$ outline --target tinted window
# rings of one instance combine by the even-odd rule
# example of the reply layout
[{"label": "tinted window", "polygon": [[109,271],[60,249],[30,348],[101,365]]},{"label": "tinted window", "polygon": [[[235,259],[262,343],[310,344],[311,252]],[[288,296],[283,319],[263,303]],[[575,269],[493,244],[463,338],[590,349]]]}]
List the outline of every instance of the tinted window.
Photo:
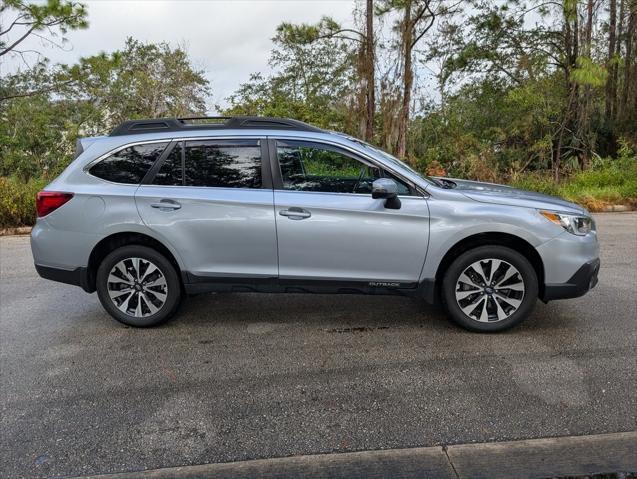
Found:
[{"label": "tinted window", "polygon": [[164,161],[160,169],[155,176],[153,183],[158,185],[179,186],[183,185],[182,162],[182,155],[183,147],[181,142],[176,144],[172,151],[169,154]]},{"label": "tinted window", "polygon": [[284,189],[292,190],[343,193],[371,193],[372,183],[380,177],[388,177],[397,181],[400,195],[410,195],[409,187],[397,178],[375,167],[366,164],[335,149],[318,144],[294,141],[278,141],[277,146],[277,154],[281,171]]},{"label": "tinted window", "polygon": [[95,176],[111,182],[130,184],[139,184],[148,170],[159,157],[168,143],[154,143],[132,146],[121,150],[109,156],[92,167],[89,172]]},{"label": "tinted window", "polygon": [[202,140],[204,141],[186,141],[185,160],[185,186],[212,187],[253,188],[261,188],[262,181],[261,176],[261,148],[258,140]]}]

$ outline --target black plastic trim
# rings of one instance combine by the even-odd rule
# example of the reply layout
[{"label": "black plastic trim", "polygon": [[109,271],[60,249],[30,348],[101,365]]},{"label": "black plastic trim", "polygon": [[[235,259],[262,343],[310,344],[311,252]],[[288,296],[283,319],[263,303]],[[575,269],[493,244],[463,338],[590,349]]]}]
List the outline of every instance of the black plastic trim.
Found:
[{"label": "black plastic trim", "polygon": [[571,278],[566,283],[560,284],[546,284],[544,288],[544,292],[541,298],[545,303],[551,300],[574,298],[582,296],[597,285],[598,279],[598,274],[600,266],[600,260],[596,259],[581,266]]},{"label": "black plastic trim", "polygon": [[95,289],[91,287],[88,278],[88,268],[80,267],[73,270],[67,270],[35,264],[36,271],[42,278],[71,285],[79,286],[86,292],[91,293],[95,291]]},{"label": "black plastic trim", "polygon": [[277,152],[276,139],[268,136],[268,149],[270,165],[272,180],[273,190],[282,190],[283,186],[282,177],[279,164]]},{"label": "black plastic trim", "polygon": [[373,295],[400,295],[415,296],[427,298],[434,296],[424,290],[430,288],[430,283],[383,281],[353,281],[291,279],[272,277],[229,277],[201,276],[187,273],[183,276],[185,290],[190,294],[195,294],[211,292],[250,292],[273,293],[309,293],[326,294],[335,293]]},{"label": "black plastic trim", "polygon": [[[435,280],[431,279],[420,282],[368,281],[311,280],[297,279],[283,279],[275,277],[224,277],[195,275],[188,272],[182,272],[181,276],[184,288],[188,294],[196,294],[214,292],[250,292],[273,293],[357,294],[368,295],[398,295],[421,298],[431,304],[436,304]],[[90,285],[88,268],[80,267],[73,270],[67,270],[34,264],[36,269],[41,278],[81,287],[84,291],[91,293],[95,291],[95,287]]]},{"label": "black plastic trim", "polygon": [[157,173],[159,171],[165,160],[170,154],[175,147],[178,142],[179,141],[171,140],[166,147],[162,153],[147,172],[140,183],[140,185],[148,185],[152,184]]},{"label": "black plastic trim", "polygon": [[264,137],[265,138],[259,138],[259,142],[261,150],[261,166],[262,176],[261,180],[263,189],[273,189],[273,183],[271,163],[272,161],[269,149],[269,143],[268,139]]},{"label": "black plastic trim", "polygon": [[[216,117],[173,118],[143,119],[125,121],[112,130],[109,136],[119,136],[148,133],[202,130],[257,129],[286,130],[300,131],[323,132],[322,129],[297,120],[282,118],[250,116],[221,116]],[[205,123],[205,120],[215,120],[217,123]]]}]

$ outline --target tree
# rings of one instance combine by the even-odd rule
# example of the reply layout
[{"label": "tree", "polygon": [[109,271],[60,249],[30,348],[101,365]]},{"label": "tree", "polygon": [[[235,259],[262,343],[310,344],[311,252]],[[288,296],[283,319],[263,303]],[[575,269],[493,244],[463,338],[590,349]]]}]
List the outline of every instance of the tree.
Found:
[{"label": "tree", "polygon": [[621,121],[627,129],[633,131],[637,130],[637,62],[634,57],[637,51],[637,2],[634,0],[624,0],[629,3],[628,11],[627,30],[624,36],[624,46],[625,58],[623,72],[624,72],[623,85],[620,105],[622,110]]},{"label": "tree", "polygon": [[437,15],[436,9],[433,8],[433,0],[385,0],[385,4],[380,8],[382,13],[397,11],[403,15],[396,25],[399,35],[402,69],[402,96],[397,127],[397,135],[395,151],[399,157],[406,157],[407,136],[411,107],[411,98],[414,82],[413,59],[413,51],[417,44],[432,27]]},{"label": "tree", "polygon": [[43,5],[26,2],[22,0],[3,0],[3,5],[0,6],[0,11],[4,16],[8,11],[14,14],[12,19],[7,25],[0,26],[0,57],[8,54],[23,55],[27,52],[20,48],[21,44],[31,36],[35,36],[47,42],[58,45],[53,39],[58,36],[58,30],[63,36],[69,30],[81,29],[88,26],[86,19],[87,14],[84,4],[72,1],[49,0]]},{"label": "tree", "polygon": [[[17,176],[24,180],[57,174],[72,158],[77,136],[108,134],[114,126],[124,120],[148,117],[201,115],[206,109],[206,101],[209,94],[208,82],[201,72],[193,68],[186,51],[181,48],[173,48],[166,44],[145,44],[129,38],[123,50],[81,59],[78,64],[58,67],[54,72],[42,67],[34,75],[33,70],[13,75],[10,80],[11,91],[21,92],[38,91],[32,95],[16,95],[4,102],[0,112],[0,176]],[[55,90],[44,87],[55,83]]]},{"label": "tree", "polygon": [[[70,30],[82,29],[87,27],[87,12],[84,5],[74,1],[48,0],[43,4],[29,3],[22,0],[4,0],[0,6],[0,62],[11,56],[18,56],[27,72],[37,76],[44,69],[48,68],[46,61],[42,60],[38,52],[32,49],[25,49],[23,45],[31,37],[35,37],[54,46],[59,47],[66,41],[65,34]],[[19,91],[12,88],[17,82],[10,77],[0,79],[0,102],[19,96],[30,96],[44,92],[52,92],[57,86],[56,77],[51,75],[48,82],[41,83],[39,90],[31,88]],[[34,64],[29,61],[30,54],[38,55]],[[1,20],[10,17],[9,21],[5,23]]]},{"label": "tree", "polygon": [[364,86],[366,94],[366,118],[365,135],[364,137],[366,141],[373,141],[374,135],[375,101],[375,91],[376,87],[375,82],[375,63],[374,20],[373,0],[367,0],[365,16],[366,20],[366,25],[364,38],[365,40],[365,46],[363,50],[363,76],[365,80]]},{"label": "tree", "polygon": [[365,19],[364,28],[360,30],[345,28],[329,17],[323,17],[319,23],[315,25],[302,24],[298,25],[284,23],[279,26],[278,35],[275,40],[290,46],[296,43],[300,46],[329,41],[340,40],[351,43],[355,46],[357,61],[353,62],[354,72],[353,81],[360,85],[361,99],[358,106],[357,113],[361,120],[360,133],[365,140],[372,141],[374,136],[374,123],[376,107],[375,91],[376,87],[375,76],[376,65],[375,60],[374,11],[373,0],[366,0]]},{"label": "tree", "polygon": [[[605,111],[607,123],[613,121],[615,115],[617,88],[617,10],[617,0],[610,0],[609,6],[608,45],[608,56],[606,66],[609,73],[608,81],[606,86]],[[620,25],[621,23],[621,15],[620,17]]]},{"label": "tree", "polygon": [[[319,40],[318,25],[295,25],[284,23],[277,28],[277,33],[273,39],[275,46],[271,53],[270,64],[275,70],[273,74],[266,78],[260,73],[253,74],[248,82],[240,85],[239,89],[228,98],[230,105],[223,113],[228,114],[237,114],[279,116],[289,116],[327,128],[353,132],[357,130],[358,115],[353,115],[351,106],[355,99],[355,52],[351,47],[351,41],[338,35],[327,35]],[[325,25],[331,21],[324,18],[320,31],[333,31],[334,25]]]},{"label": "tree", "polygon": [[166,43],[146,44],[128,37],[123,50],[107,54],[101,54],[81,59],[78,64],[63,67],[63,77],[69,81],[63,92],[66,98],[72,99],[79,103],[89,103],[92,107],[92,112],[85,125],[94,133],[104,133],[123,121],[138,118],[151,118],[171,116],[181,117],[191,115],[202,115],[206,110],[206,100],[210,93],[208,81],[200,71],[194,69],[186,51],[180,47],[174,48]]}]

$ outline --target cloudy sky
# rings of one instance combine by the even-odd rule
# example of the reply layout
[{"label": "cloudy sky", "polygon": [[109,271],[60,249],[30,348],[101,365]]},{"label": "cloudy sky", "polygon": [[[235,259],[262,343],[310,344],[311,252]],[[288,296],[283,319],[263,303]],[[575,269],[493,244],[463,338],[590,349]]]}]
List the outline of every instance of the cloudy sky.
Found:
[{"label": "cloudy sky", "polygon": [[[64,50],[54,49],[33,41],[29,46],[41,51],[54,62],[73,63],[80,57],[121,48],[129,35],[146,42],[167,41],[174,45],[185,45],[197,67],[206,71],[213,88],[213,104],[221,103],[241,82],[246,81],[252,72],[267,72],[269,52],[272,47],[271,39],[278,24],[284,21],[295,22],[316,22],[325,14],[345,24],[350,24],[356,0],[88,0],[83,0],[88,6],[90,27],[86,30],[67,33],[69,42]],[[0,73],[6,73],[19,66],[19,60],[14,58],[3,64]]]}]

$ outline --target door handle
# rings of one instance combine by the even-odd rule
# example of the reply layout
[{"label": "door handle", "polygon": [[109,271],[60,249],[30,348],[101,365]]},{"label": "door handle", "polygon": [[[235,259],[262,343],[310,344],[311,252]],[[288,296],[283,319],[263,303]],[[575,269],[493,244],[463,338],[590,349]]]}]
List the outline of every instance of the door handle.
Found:
[{"label": "door handle", "polygon": [[163,199],[159,201],[161,202],[156,203],[152,203],[149,205],[153,208],[156,208],[161,210],[164,211],[176,210],[181,208],[181,204],[175,201]]},{"label": "door handle", "polygon": [[305,219],[311,217],[311,213],[303,208],[296,207],[292,207],[286,210],[279,210],[279,214],[293,220],[300,220]]}]

